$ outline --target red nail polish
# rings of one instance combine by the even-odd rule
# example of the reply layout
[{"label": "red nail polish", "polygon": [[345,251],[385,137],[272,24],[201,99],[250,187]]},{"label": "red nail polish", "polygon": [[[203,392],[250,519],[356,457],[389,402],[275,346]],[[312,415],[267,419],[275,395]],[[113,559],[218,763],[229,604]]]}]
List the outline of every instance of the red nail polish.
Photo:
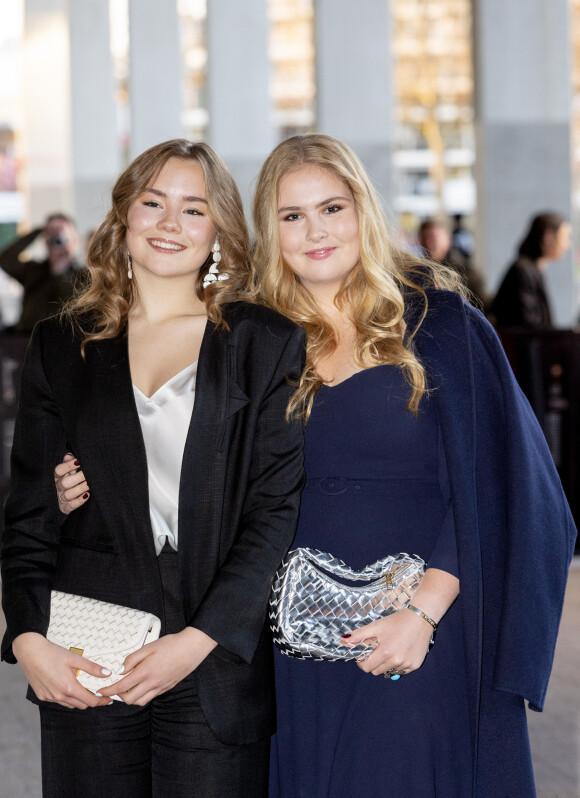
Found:
[{"label": "red nail polish", "polygon": [[89,493],[85,493],[82,498],[85,499],[87,499],[89,497]]},{"label": "red nail polish", "polygon": [[344,638],[350,638],[352,636],[351,633],[347,633],[342,636]]},{"label": "red nail polish", "polygon": [[75,466],[79,466],[80,464],[78,460],[75,460],[74,463]]}]

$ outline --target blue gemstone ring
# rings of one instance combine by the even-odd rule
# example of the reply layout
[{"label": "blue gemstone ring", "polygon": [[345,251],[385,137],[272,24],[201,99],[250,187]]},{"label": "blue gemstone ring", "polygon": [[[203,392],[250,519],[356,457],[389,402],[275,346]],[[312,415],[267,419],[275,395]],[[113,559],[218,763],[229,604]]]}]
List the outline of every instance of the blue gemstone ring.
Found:
[{"label": "blue gemstone ring", "polygon": [[385,672],[384,676],[385,678],[389,678],[390,680],[395,681],[399,680],[404,673],[405,675],[405,671],[399,671],[392,669]]}]

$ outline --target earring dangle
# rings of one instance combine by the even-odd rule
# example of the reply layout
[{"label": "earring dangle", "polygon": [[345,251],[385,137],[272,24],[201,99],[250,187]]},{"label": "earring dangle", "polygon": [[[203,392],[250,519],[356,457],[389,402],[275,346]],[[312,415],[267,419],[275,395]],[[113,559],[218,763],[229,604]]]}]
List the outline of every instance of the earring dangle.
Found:
[{"label": "earring dangle", "polygon": [[203,288],[205,288],[209,285],[219,280],[224,280],[228,279],[228,275],[224,273],[219,273],[218,266],[221,260],[220,244],[216,238],[212,250],[212,263],[208,271],[203,280]]},{"label": "earring dangle", "polygon": [[131,280],[133,278],[132,263],[132,259],[130,253],[127,253],[128,261],[128,278]]}]

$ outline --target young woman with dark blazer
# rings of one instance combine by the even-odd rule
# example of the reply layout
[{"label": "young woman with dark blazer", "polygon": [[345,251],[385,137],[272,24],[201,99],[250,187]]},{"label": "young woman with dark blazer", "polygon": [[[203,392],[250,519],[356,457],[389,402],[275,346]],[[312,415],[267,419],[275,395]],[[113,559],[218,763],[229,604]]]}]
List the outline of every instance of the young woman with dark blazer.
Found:
[{"label": "young woman with dark blazer", "polygon": [[[302,481],[302,424],[284,416],[303,362],[303,331],[275,312],[243,300],[250,271],[247,234],[240,197],[231,174],[209,146],[177,140],[152,147],[129,166],[114,185],[111,208],[89,251],[90,284],[62,317],[41,322],[33,333],[23,372],[20,405],[14,439],[11,488],[2,543],[3,608],[8,622],[1,658],[21,665],[30,684],[29,698],[40,705],[44,795],[50,798],[73,796],[261,796],[267,793],[268,739],[273,730],[272,651],[265,623],[270,580],[294,536]],[[162,619],[162,637],[127,658],[117,683],[94,696],[75,679],[77,668],[99,677],[101,668],[45,639],[53,588],[152,612]],[[54,493],[53,468],[67,450],[80,459],[86,480],[77,510],[63,521]],[[61,488],[59,499],[64,508],[68,494]]]}]

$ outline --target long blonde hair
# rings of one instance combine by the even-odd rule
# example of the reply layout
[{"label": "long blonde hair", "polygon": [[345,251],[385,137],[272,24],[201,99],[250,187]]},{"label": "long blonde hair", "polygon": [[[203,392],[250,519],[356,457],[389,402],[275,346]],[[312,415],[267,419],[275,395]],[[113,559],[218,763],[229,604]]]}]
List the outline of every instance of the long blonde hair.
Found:
[{"label": "long blonde hair", "polygon": [[[361,369],[388,363],[400,366],[412,390],[406,407],[413,413],[418,413],[419,403],[427,388],[425,372],[413,349],[413,338],[427,310],[426,288],[433,286],[462,292],[459,278],[449,269],[411,255],[396,244],[381,206],[381,201],[357,156],[347,145],[329,136],[321,134],[308,134],[289,138],[276,147],[264,163],[257,179],[253,209],[255,234],[254,261],[255,266],[254,289],[258,299],[305,328],[307,335],[306,366],[288,408],[288,414],[298,413],[309,418],[315,394],[323,382],[317,371],[317,363],[332,353],[338,344],[331,323],[322,314],[311,293],[305,288],[282,258],[278,230],[278,192],[282,176],[306,166],[315,166],[327,170],[345,184],[352,193],[359,222],[360,260],[345,280],[335,300],[337,307],[348,310],[356,329],[354,360]],[[415,329],[409,329],[404,318],[409,293],[421,299],[422,311]]]},{"label": "long blonde hair", "polygon": [[130,310],[136,299],[137,286],[128,277],[128,254],[125,240],[129,208],[145,191],[169,159],[176,158],[185,161],[198,161],[204,173],[209,213],[214,223],[221,248],[220,272],[227,273],[229,279],[216,281],[203,290],[203,279],[212,262],[211,252],[199,272],[196,284],[198,296],[206,303],[208,315],[216,324],[224,324],[220,307],[243,296],[248,299],[247,291],[251,273],[249,261],[249,238],[240,195],[234,179],[224,163],[208,144],[176,139],[153,146],[137,157],[118,178],[112,190],[112,205],[103,222],[93,236],[87,258],[89,276],[86,286],[64,309],[64,313],[83,334],[82,352],[89,341],[115,337],[124,330]]}]

